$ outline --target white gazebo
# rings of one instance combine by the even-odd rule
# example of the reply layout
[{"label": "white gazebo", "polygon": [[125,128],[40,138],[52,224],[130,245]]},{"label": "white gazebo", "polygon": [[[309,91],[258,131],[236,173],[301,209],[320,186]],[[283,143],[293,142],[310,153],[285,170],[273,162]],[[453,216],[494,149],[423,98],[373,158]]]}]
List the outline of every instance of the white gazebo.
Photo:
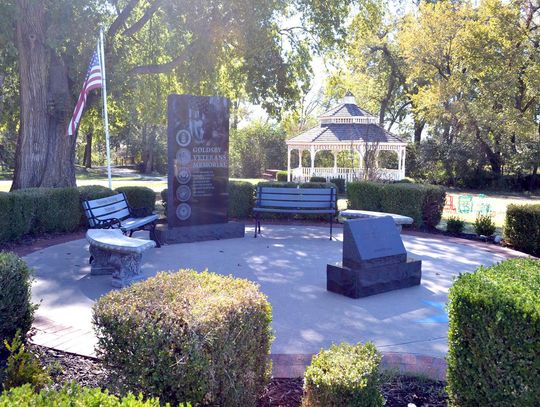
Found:
[{"label": "white gazebo", "polygon": [[[340,178],[349,181],[365,178],[397,181],[405,178],[405,168],[406,142],[389,132],[379,125],[376,117],[358,107],[354,97],[351,93],[347,93],[339,105],[331,109],[319,117],[319,124],[307,131],[292,138],[286,142],[288,148],[287,159],[288,181],[306,182],[313,176],[323,177],[329,180],[333,178]],[[396,153],[397,169],[378,168],[378,158],[380,151],[391,151]],[[315,159],[317,152],[328,151],[333,154],[334,167],[315,167]],[[358,167],[338,167],[338,156],[339,152],[348,152],[352,156],[358,154]],[[292,150],[298,150],[299,167],[291,169],[291,154]],[[304,151],[309,151],[311,160],[311,167],[302,167],[302,155]],[[373,158],[368,165],[368,153]],[[369,176],[365,175],[368,170]]]}]

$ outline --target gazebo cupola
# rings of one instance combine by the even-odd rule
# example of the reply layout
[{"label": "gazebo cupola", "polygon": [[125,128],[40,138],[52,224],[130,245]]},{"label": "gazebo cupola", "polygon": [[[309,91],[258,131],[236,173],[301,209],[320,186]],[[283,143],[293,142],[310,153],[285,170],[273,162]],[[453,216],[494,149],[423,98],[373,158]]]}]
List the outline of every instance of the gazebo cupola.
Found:
[{"label": "gazebo cupola", "polygon": [[[288,179],[301,182],[306,182],[313,176],[323,177],[329,180],[333,178],[340,178],[349,181],[356,179],[363,179],[367,169],[366,153],[371,152],[377,157],[380,151],[394,151],[397,155],[397,168],[392,169],[376,168],[370,168],[370,174],[378,178],[388,180],[400,180],[405,178],[405,158],[406,142],[389,132],[379,125],[378,118],[357,106],[354,96],[349,91],[343,98],[340,104],[332,108],[320,116],[318,125],[298,135],[287,141],[288,151]],[[338,153],[345,151],[359,155],[359,168],[349,168],[338,167]],[[322,151],[330,151],[334,157],[334,167],[315,167],[315,158],[317,153]],[[291,153],[294,149],[298,151],[299,164],[297,168],[291,169]],[[304,151],[310,151],[311,167],[303,167],[301,158]],[[377,158],[373,162],[378,163]]]}]

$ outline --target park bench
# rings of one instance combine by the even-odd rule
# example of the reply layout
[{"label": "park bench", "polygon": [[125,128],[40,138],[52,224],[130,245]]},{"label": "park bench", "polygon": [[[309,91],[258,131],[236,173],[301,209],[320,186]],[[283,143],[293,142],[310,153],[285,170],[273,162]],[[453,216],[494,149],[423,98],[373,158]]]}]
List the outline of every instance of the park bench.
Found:
[{"label": "park bench", "polygon": [[309,214],[328,214],[330,225],[330,241],[332,238],[332,232],[333,220],[336,214],[336,188],[290,188],[258,186],[256,192],[256,198],[254,210],[255,220],[255,239],[260,232],[260,214],[265,213]]},{"label": "park bench", "polygon": [[159,218],[155,213],[147,216],[142,216],[141,210],[131,208],[123,192],[112,196],[93,200],[89,200],[83,201],[83,206],[84,212],[88,220],[90,228],[103,229],[119,229],[130,237],[136,230],[149,230],[151,239],[155,242],[157,247],[161,247],[160,243],[155,232],[156,223]]},{"label": "park bench", "polygon": [[347,219],[377,218],[390,216],[392,218],[399,233],[402,229],[402,225],[409,225],[413,223],[413,218],[407,216],[396,214],[381,212],[372,211],[358,210],[347,209],[340,212],[341,216]]},{"label": "park bench", "polygon": [[146,250],[154,247],[156,243],[151,240],[134,238],[124,235],[120,229],[88,229],[86,237],[90,245],[89,251],[91,255],[91,274],[95,275],[112,274],[112,287],[122,288],[136,281],[141,278],[141,267],[142,253]]}]

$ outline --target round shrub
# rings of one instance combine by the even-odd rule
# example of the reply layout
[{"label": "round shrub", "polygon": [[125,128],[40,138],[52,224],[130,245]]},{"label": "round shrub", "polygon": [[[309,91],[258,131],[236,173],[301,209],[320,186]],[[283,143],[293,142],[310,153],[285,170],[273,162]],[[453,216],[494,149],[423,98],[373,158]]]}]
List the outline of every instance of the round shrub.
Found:
[{"label": "round shrub", "polygon": [[378,407],[384,405],[384,399],[380,390],[380,380],[379,369],[381,357],[374,345],[370,343],[353,345],[343,343],[339,345],[334,345],[328,350],[322,350],[312,358],[311,364],[307,367],[304,378],[304,395],[302,403],[302,407],[330,407],[353,406]]},{"label": "round shrub", "polygon": [[456,216],[452,216],[447,219],[446,231],[453,234],[458,234],[462,233],[465,224],[463,220]]},{"label": "round shrub", "polygon": [[327,181],[325,177],[315,176],[311,176],[309,182],[312,183],[312,182],[319,183],[323,183],[327,182]]},{"label": "round shrub", "polygon": [[153,213],[155,209],[156,193],[151,189],[147,187],[135,186],[127,186],[123,187],[115,188],[115,192],[120,193],[124,193],[126,197],[128,203],[132,209],[136,210],[138,216],[147,216]]},{"label": "round shrub", "polygon": [[25,262],[13,253],[7,252],[0,252],[0,350],[0,357],[4,350],[4,340],[10,341],[14,338],[17,331],[19,330],[22,337],[24,337],[32,325],[33,317],[36,306],[31,303],[31,271]]},{"label": "round shrub", "polygon": [[540,367],[539,360],[540,338],[540,302],[537,297],[540,290],[540,261],[531,259],[513,259],[488,268],[481,267],[474,273],[461,274],[449,291],[449,351],[447,355],[448,370],[447,371],[448,393],[451,406],[540,406]]},{"label": "round shrub", "polygon": [[149,399],[145,401],[140,397],[129,394],[123,398],[119,398],[113,395],[109,395],[107,391],[103,391],[98,388],[93,389],[81,387],[75,384],[70,384],[58,390],[48,389],[37,393],[28,385],[13,388],[8,391],[3,392],[0,396],[0,406],[41,407],[70,406],[99,407],[160,407],[160,403],[158,399]]},{"label": "round shrub", "polygon": [[230,181],[228,188],[228,216],[231,218],[248,218],[251,214],[254,205],[255,193],[255,186],[249,182],[239,181]]},{"label": "round shrub", "polygon": [[495,225],[491,216],[487,215],[478,214],[478,215],[474,223],[475,232],[479,235],[488,236],[488,237],[493,235],[496,229]]},{"label": "round shrub", "polygon": [[284,170],[278,170],[276,174],[276,181],[287,182],[288,178],[288,171]]},{"label": "round shrub", "polygon": [[516,249],[535,256],[540,256],[540,204],[532,205],[515,205],[511,204],[507,208],[504,230],[504,234],[507,241]]},{"label": "round shrub", "polygon": [[332,183],[335,185],[336,185],[338,193],[340,194],[344,194],[346,191],[346,184],[344,179],[340,178],[334,178],[330,179],[330,183]]},{"label": "round shrub", "polygon": [[115,372],[114,376],[122,388],[150,396],[157,396],[174,405],[181,401],[188,401],[196,405],[251,406],[256,404],[257,397],[269,380],[271,368],[269,356],[272,337],[271,328],[271,308],[265,297],[252,282],[207,272],[198,273],[192,270],[181,270],[174,273],[160,273],[155,277],[122,290],[111,292],[100,298],[94,306],[93,320],[98,340],[97,352],[107,366]]}]

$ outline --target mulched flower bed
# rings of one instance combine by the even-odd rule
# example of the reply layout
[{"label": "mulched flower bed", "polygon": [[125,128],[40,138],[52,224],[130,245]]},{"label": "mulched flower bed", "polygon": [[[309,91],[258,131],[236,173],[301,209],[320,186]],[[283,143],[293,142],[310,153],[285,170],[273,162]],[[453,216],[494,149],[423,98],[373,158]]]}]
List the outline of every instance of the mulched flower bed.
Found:
[{"label": "mulched flower bed", "polygon": [[[60,386],[69,381],[74,381],[84,386],[107,388],[114,393],[108,384],[108,372],[97,359],[67,353],[36,345],[31,345],[30,349],[38,356],[43,365],[48,367],[56,387]],[[382,389],[386,402],[386,406],[395,407],[406,407],[411,403],[418,407],[442,407],[447,405],[447,398],[444,387],[445,383],[415,376],[389,375],[384,381]],[[273,378],[258,401],[257,407],[297,407],[301,406],[302,390],[302,378]]]}]

